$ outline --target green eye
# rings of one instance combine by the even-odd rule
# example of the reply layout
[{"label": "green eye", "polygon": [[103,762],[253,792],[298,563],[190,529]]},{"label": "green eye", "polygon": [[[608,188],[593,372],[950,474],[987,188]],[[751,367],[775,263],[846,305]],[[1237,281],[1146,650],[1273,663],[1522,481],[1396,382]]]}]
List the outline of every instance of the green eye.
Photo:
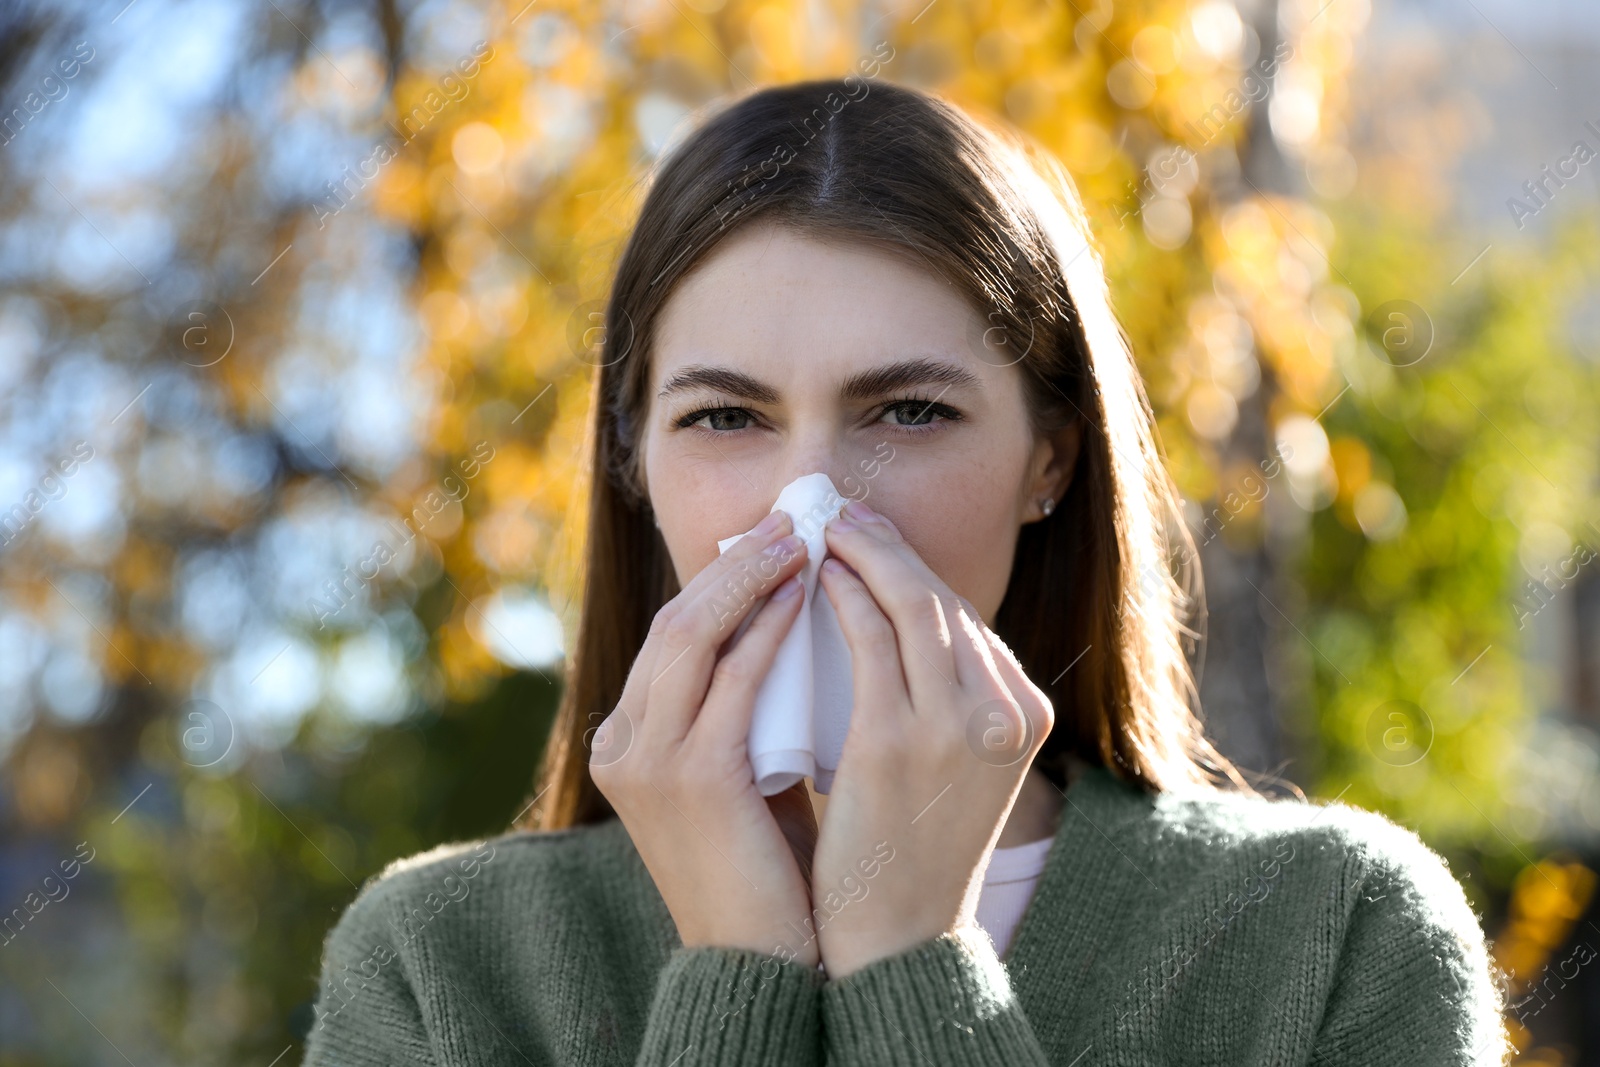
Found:
[{"label": "green eye", "polygon": [[921,399],[908,399],[893,402],[886,406],[883,414],[895,413],[896,418],[893,424],[910,428],[931,427],[935,420],[956,421],[961,418],[960,413],[944,405]]},{"label": "green eye", "polygon": [[[881,410],[878,421],[909,433],[933,432],[941,422],[956,422],[964,418],[959,411],[930,399],[911,397],[887,402]],[[747,409],[736,407],[698,408],[674,420],[676,428],[694,430],[699,433],[712,436],[734,434],[754,426],[754,415]]]},{"label": "green eye", "polygon": [[[691,412],[676,420],[676,425],[680,428],[695,428],[703,432],[716,433],[736,432],[747,427],[742,424],[729,424],[729,420],[749,420],[750,414],[747,410],[739,408],[708,408]],[[695,425],[709,419],[711,424],[708,428]]]}]

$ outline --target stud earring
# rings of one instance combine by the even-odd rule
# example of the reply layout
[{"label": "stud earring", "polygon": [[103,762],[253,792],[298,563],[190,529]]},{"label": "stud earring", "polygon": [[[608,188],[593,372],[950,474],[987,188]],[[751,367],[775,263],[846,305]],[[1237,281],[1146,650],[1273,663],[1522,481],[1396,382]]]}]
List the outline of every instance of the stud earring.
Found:
[{"label": "stud earring", "polygon": [[1052,498],[1046,497],[1041,504],[1041,510],[1046,518],[1052,513],[1054,506],[1054,502]]}]

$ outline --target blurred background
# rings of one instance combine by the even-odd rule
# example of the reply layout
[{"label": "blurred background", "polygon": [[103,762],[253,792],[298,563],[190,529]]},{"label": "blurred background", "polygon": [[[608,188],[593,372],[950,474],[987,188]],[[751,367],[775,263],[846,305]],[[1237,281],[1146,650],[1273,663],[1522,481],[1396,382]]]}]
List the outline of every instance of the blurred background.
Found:
[{"label": "blurred background", "polygon": [[1062,157],[1089,206],[1203,559],[1211,613],[1200,688],[1220,747],[1247,767],[1391,816],[1446,856],[1482,918],[1513,1007],[1507,1020],[1521,1063],[1600,1064],[1600,919],[1594,889],[1600,862],[1600,218],[1600,9],[1579,0],[428,0],[129,0],[0,3],[0,1064],[294,1063],[301,1057],[324,934],[364,881],[391,860],[441,842],[498,832],[532,801],[530,779],[562,685],[563,635],[572,632],[597,310],[651,165],[706,103],[756,85],[850,72],[877,58],[879,79],[923,87],[1028,130]]}]

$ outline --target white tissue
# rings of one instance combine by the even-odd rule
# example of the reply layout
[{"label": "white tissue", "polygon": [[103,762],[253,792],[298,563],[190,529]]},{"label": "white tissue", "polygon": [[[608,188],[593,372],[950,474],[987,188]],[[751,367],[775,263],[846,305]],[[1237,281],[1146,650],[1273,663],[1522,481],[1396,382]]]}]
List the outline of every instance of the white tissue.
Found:
[{"label": "white tissue", "polygon": [[[798,576],[805,589],[799,613],[778,649],[771,668],[758,690],[747,744],[757,787],[763,797],[776,794],[811,776],[817,793],[828,794],[842,752],[853,703],[850,653],[833,608],[819,580],[819,569],[828,554],[823,527],[847,503],[824,472],[800,476],[781,491],[771,511],[786,511],[807,547],[807,561]],[[746,533],[719,540],[719,550],[724,553]],[[736,633],[741,632],[753,616],[747,616]]]}]

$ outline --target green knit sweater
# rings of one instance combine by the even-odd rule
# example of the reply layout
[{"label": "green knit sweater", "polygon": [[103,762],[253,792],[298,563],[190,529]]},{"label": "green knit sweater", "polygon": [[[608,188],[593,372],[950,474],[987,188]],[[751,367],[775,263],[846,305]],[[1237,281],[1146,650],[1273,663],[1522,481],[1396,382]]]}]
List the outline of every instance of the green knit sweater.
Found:
[{"label": "green knit sweater", "polygon": [[1411,833],[1360,809],[1225,795],[1145,795],[1096,767],[1071,785],[1046,865],[1002,963],[981,930],[942,934],[832,982],[813,967],[752,950],[682,945],[665,904],[619,820],[553,833],[517,832],[400,861],[369,882],[329,935],[306,1064],[545,1065],[916,1065],[920,1067],[1089,1067],[1094,1064],[1345,1065],[1499,1065],[1502,1061],[1501,1005],[1477,919],[1443,862]]}]

